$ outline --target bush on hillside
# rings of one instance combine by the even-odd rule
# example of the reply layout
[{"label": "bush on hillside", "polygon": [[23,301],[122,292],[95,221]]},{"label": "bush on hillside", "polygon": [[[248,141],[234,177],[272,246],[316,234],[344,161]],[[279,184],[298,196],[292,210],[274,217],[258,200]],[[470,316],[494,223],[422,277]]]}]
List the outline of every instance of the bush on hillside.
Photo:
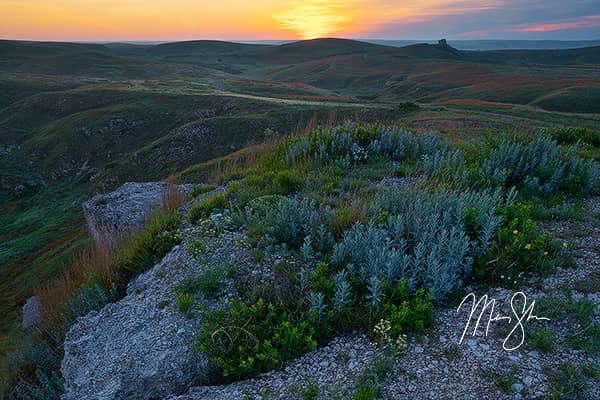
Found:
[{"label": "bush on hillside", "polygon": [[523,197],[548,197],[558,193],[580,195],[590,192],[598,178],[598,169],[591,160],[585,160],[577,155],[577,146],[566,148],[559,146],[557,142],[547,137],[538,135],[533,140],[523,143],[519,141],[505,139],[478,160],[466,161],[462,152],[458,150],[451,151],[441,150],[425,157],[423,165],[426,173],[431,177],[446,180],[457,186],[518,188]]},{"label": "bush on hillside", "polygon": [[317,246],[316,250],[320,252],[326,251],[332,244],[333,238],[326,228],[332,218],[332,210],[326,207],[318,207],[313,199],[277,196],[260,198],[238,213],[238,220],[256,237],[261,239],[265,237],[273,239],[276,243],[284,243],[294,248],[300,248],[307,237],[312,238],[313,243]]},{"label": "bush on hillside", "polygon": [[415,134],[395,126],[388,127],[376,124],[366,125],[348,123],[332,129],[317,129],[304,136],[297,137],[289,140],[285,145],[285,159],[287,163],[293,165],[302,160],[312,160],[321,162],[340,161],[345,167],[363,162],[370,157],[383,156],[393,160],[400,161],[407,159],[416,160],[424,154],[430,154],[437,150],[441,145],[439,138],[432,134],[423,135]]},{"label": "bush on hillside", "polygon": [[386,189],[379,192],[371,207],[371,213],[376,217],[368,224],[358,223],[343,235],[343,239],[335,245],[331,261],[339,265],[350,263],[357,267],[353,271],[361,282],[378,282],[392,284],[400,279],[406,279],[410,288],[424,287],[439,301],[450,292],[458,288],[471,272],[473,258],[485,253],[503,219],[496,214],[497,207],[505,202],[499,191],[467,192],[415,190]]}]

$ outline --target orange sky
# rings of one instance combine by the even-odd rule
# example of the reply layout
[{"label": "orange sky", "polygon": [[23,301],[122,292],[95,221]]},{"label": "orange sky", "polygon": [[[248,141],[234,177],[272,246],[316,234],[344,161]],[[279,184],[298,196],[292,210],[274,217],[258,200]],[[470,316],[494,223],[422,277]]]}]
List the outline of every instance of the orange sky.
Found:
[{"label": "orange sky", "polygon": [[0,0],[0,37],[32,39],[127,40],[169,40],[190,38],[255,39],[310,38],[328,36],[352,36],[367,31],[370,26],[388,21],[405,19],[413,21],[433,14],[459,12],[465,7],[473,8],[494,2],[483,0],[427,0],[417,1],[357,0],[294,0],[284,1],[248,0],[197,1],[189,0],[53,0]]},{"label": "orange sky", "polygon": [[[378,27],[420,24],[444,18],[467,16],[496,10],[516,0],[281,0],[224,0],[218,1],[164,0],[0,0],[0,38],[44,40],[157,40],[212,39],[302,39],[327,36],[348,37],[369,37]],[[443,33],[443,23],[440,29],[434,24],[433,37]],[[547,25],[553,27],[551,20]]]}]

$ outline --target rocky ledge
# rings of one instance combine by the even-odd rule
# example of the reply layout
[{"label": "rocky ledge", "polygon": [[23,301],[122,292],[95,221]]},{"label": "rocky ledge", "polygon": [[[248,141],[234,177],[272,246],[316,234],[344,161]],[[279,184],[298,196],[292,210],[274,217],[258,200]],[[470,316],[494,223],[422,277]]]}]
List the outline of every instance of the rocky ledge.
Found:
[{"label": "rocky ledge", "polygon": [[[95,240],[100,240],[106,235],[122,234],[140,228],[150,212],[154,209],[163,206],[163,197],[167,184],[163,182],[154,182],[142,183],[130,182],[123,185],[115,191],[107,194],[99,194],[82,204],[84,214],[90,233]],[[193,185],[178,185],[179,190],[185,193],[190,193]]]}]

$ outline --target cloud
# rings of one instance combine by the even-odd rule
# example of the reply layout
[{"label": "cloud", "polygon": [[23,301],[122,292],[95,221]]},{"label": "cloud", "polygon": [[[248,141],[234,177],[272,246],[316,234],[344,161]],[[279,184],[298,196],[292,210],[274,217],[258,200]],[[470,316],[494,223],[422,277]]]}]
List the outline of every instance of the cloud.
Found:
[{"label": "cloud", "polygon": [[[456,38],[466,37],[489,38],[537,38],[590,39],[600,36],[600,30],[596,22],[595,16],[600,14],[600,3],[596,0],[579,0],[567,3],[563,0],[506,0],[473,2],[467,1],[418,1],[414,2],[421,8],[409,16],[396,18],[378,23],[361,32],[360,37],[371,38],[433,39],[441,37]],[[431,7],[436,4],[440,4],[437,9]]]},{"label": "cloud", "polygon": [[562,20],[554,22],[529,24],[508,28],[507,31],[522,32],[548,32],[572,29],[576,29],[600,27],[600,14],[596,15],[584,16],[576,19]]}]

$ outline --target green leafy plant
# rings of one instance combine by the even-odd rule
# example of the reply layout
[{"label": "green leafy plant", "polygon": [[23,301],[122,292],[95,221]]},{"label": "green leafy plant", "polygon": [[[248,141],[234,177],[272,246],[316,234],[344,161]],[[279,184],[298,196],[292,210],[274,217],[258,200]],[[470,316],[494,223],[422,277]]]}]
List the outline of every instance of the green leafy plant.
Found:
[{"label": "green leafy plant", "polygon": [[177,296],[176,302],[176,306],[179,311],[185,314],[188,314],[193,304],[194,300],[194,296],[189,293],[183,292]]},{"label": "green leafy plant", "polygon": [[409,295],[407,291],[405,281],[400,281],[397,290],[397,294],[393,297],[391,301],[383,306],[384,319],[390,322],[390,333],[393,335],[399,335],[409,333],[419,333],[432,324],[433,320],[432,311],[433,313],[433,305],[431,296],[422,288],[416,290],[414,294]]},{"label": "green leafy plant", "polygon": [[203,353],[208,355],[211,361],[220,371],[223,377],[227,379],[239,379],[253,376],[258,373],[280,367],[284,361],[288,360],[316,347],[317,343],[314,337],[315,331],[307,315],[302,314],[295,316],[277,309],[275,305],[262,299],[248,304],[235,299],[229,306],[214,311],[205,313],[204,317],[206,322],[199,334],[198,347]]},{"label": "green leafy plant", "polygon": [[554,347],[554,339],[552,333],[549,329],[534,329],[527,333],[527,340],[529,344],[533,349],[540,350],[544,352],[550,352]]},{"label": "green leafy plant", "polygon": [[497,232],[496,240],[488,250],[486,254],[476,259],[476,274],[479,279],[497,282],[507,286],[515,286],[521,279],[524,273],[547,273],[553,270],[558,261],[556,257],[556,246],[552,244],[546,235],[539,233],[535,224],[531,218],[531,205],[519,202],[507,207],[501,208],[497,211],[503,218],[504,224]]}]

